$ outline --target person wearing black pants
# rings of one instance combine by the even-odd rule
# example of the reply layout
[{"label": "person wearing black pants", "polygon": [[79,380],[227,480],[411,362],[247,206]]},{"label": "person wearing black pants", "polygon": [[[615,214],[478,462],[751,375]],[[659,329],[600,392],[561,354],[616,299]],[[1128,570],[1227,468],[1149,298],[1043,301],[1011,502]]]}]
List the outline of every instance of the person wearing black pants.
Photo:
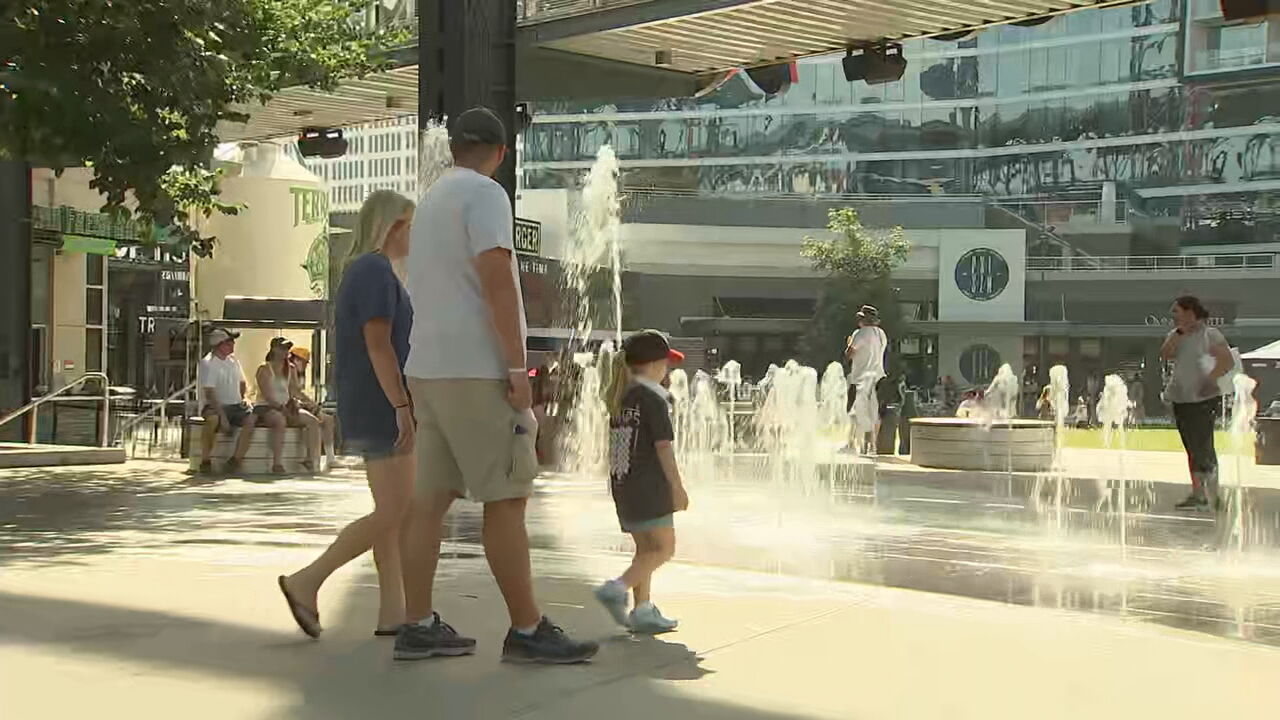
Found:
[{"label": "person wearing black pants", "polygon": [[1161,349],[1161,357],[1173,364],[1169,383],[1165,390],[1165,399],[1172,404],[1174,417],[1187,456],[1192,485],[1192,493],[1175,507],[1181,510],[1208,510],[1217,506],[1218,466],[1214,440],[1215,422],[1221,408],[1221,391],[1217,382],[1231,370],[1234,360],[1223,333],[1205,323],[1210,314],[1193,295],[1176,298],[1171,310],[1175,327],[1167,336]]}]

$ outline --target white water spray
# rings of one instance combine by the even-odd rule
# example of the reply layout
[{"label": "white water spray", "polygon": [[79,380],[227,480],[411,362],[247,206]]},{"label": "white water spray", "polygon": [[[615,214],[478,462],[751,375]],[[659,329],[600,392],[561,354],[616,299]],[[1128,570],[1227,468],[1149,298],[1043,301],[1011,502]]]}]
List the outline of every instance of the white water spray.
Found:
[{"label": "white water spray", "polygon": [[418,199],[422,196],[437,179],[453,166],[453,162],[447,128],[442,124],[432,123],[420,133],[418,158]]},{"label": "white water spray", "polygon": [[823,440],[832,443],[842,443],[849,437],[851,424],[848,409],[848,385],[846,375],[841,363],[833,362],[828,365],[821,378],[819,389],[820,432]]},{"label": "white water spray", "polygon": [[[1119,450],[1119,476],[1117,480],[1117,492],[1116,513],[1119,520],[1119,540],[1123,557],[1127,557],[1127,517],[1128,499],[1127,495],[1128,483],[1126,467],[1126,422],[1129,417],[1133,404],[1130,400],[1127,385],[1122,377],[1114,373],[1105,377],[1103,390],[1096,408],[1097,416],[1102,424],[1103,434],[1103,442],[1106,447]],[[1111,497],[1104,480],[1099,480],[1099,509],[1104,500],[1109,502]]]},{"label": "white water spray", "polygon": [[[572,240],[563,256],[563,279],[570,306],[568,310],[576,341],[586,343],[591,339],[598,314],[592,279],[604,268],[609,271],[611,290],[608,300],[614,333],[613,347],[621,347],[621,257],[619,245],[620,211],[618,162],[611,148],[606,144],[600,148],[596,160],[586,178]],[[607,381],[609,353],[602,349],[597,357],[585,352],[577,356],[583,377],[573,401],[562,453],[566,467],[575,472],[592,473],[604,465],[608,417],[602,402],[588,391],[588,382],[594,382],[598,389]],[[598,439],[593,433],[602,433]]]},{"label": "white water spray", "polygon": [[742,384],[741,365],[737,360],[729,360],[721,368],[716,377],[717,382],[725,385],[728,391],[728,407],[727,412],[728,440],[725,450],[731,454],[737,447],[735,427],[736,419],[736,405],[738,393]]},{"label": "white water spray", "polygon": [[1233,514],[1233,533],[1237,551],[1242,553],[1245,543],[1245,512],[1244,481],[1246,461],[1245,456],[1251,448],[1250,442],[1254,436],[1258,406],[1255,396],[1257,381],[1242,372],[1235,374],[1232,380],[1234,389],[1232,412],[1229,426],[1232,448],[1235,459],[1235,492]]}]

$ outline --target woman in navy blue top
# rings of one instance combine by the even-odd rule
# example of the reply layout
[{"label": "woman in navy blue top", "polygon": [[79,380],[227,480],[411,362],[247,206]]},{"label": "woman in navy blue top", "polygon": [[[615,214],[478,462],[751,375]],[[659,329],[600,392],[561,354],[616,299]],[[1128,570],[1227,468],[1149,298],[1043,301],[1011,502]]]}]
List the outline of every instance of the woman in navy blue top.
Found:
[{"label": "woman in navy blue top", "polygon": [[402,371],[408,354],[413,309],[395,268],[407,257],[414,203],[395,191],[382,190],[372,193],[362,206],[351,252],[335,300],[335,384],[339,421],[345,444],[363,455],[375,507],[373,512],[349,524],[323,554],[303,570],[277,579],[293,616],[302,631],[313,638],[322,632],[316,603],[319,589],[333,571],[372,548],[379,576],[380,606],[376,635],[393,636],[404,620],[405,607],[399,548],[400,530],[412,490],[414,419]]}]

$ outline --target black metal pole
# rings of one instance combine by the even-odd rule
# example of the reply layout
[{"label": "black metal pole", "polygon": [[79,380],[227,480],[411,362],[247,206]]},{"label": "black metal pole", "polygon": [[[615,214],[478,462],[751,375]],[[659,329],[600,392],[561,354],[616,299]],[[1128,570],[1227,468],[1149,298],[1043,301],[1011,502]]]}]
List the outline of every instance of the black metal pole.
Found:
[{"label": "black metal pole", "polygon": [[[32,263],[31,210],[32,191],[30,166],[25,162],[0,160],[0,266],[11,269],[5,274],[5,282],[0,283],[0,415],[25,405],[30,399],[31,379],[34,369],[30,367],[31,317],[30,303]],[[0,428],[0,440],[22,441],[25,421]]]},{"label": "black metal pole", "polygon": [[510,151],[506,162],[495,178],[505,187],[514,206],[516,183],[515,164],[516,0],[423,0],[419,6],[419,124],[424,129],[429,123],[455,117],[468,108],[482,105],[494,110],[507,128]]}]

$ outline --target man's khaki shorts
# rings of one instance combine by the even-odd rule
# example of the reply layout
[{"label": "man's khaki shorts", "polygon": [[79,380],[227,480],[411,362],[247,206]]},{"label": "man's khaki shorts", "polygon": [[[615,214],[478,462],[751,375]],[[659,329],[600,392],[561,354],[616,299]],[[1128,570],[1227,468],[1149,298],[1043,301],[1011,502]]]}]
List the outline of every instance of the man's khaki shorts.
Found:
[{"label": "man's khaki shorts", "polygon": [[513,440],[517,415],[508,401],[508,387],[506,381],[463,379],[427,380],[409,377],[408,382],[413,399],[416,419],[417,492],[424,493],[446,490],[482,503],[529,497],[533,490],[532,478],[513,478],[513,459],[516,446]]}]

